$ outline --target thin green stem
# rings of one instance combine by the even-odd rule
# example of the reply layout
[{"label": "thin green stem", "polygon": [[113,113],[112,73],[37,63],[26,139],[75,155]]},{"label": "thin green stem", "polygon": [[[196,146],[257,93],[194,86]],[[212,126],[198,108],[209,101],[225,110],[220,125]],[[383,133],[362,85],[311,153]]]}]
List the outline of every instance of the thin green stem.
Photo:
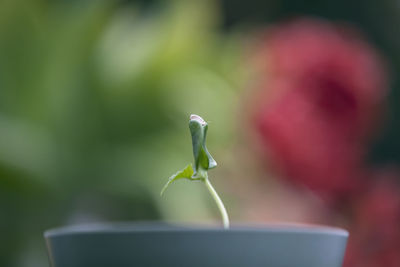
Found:
[{"label": "thin green stem", "polygon": [[223,203],[219,196],[207,177],[206,176],[203,180],[210,193],[214,199],[217,205],[222,217],[224,228],[227,229],[229,228],[229,218],[227,212]]}]

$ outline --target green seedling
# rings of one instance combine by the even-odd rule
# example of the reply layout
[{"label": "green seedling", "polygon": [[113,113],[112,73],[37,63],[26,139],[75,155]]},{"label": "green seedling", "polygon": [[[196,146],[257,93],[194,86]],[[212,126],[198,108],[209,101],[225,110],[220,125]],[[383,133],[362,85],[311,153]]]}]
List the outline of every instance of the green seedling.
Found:
[{"label": "green seedling", "polygon": [[162,189],[161,196],[171,184],[177,180],[182,179],[187,179],[193,181],[199,181],[204,183],[215,201],[221,214],[223,222],[224,228],[229,228],[229,218],[227,212],[223,203],[209,180],[208,174],[208,170],[214,168],[218,165],[206,148],[206,137],[208,128],[208,124],[198,115],[190,115],[189,128],[191,133],[194,159],[194,166],[190,164],[170,177],[168,181]]}]

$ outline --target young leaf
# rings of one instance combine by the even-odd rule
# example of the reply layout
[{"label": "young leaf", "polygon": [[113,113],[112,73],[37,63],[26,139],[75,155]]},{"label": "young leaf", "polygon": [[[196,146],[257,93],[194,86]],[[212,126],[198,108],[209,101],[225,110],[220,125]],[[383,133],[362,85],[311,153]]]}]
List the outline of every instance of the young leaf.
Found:
[{"label": "young leaf", "polygon": [[217,166],[216,162],[210,154],[207,149],[205,144],[207,135],[208,125],[200,116],[194,114],[190,116],[189,126],[192,137],[193,152],[195,164],[194,169],[196,177],[197,173],[201,170],[208,170]]},{"label": "young leaf", "polygon": [[191,180],[194,173],[194,171],[192,167],[192,164],[187,165],[184,169],[179,171],[170,177],[168,181],[165,185],[161,191],[160,195],[162,195],[169,186],[171,184],[176,180],[185,178]]},{"label": "young leaf", "polygon": [[208,170],[217,166],[217,164],[208,151],[205,144],[208,127],[208,125],[200,116],[192,114],[189,121],[189,126],[192,137],[193,153],[195,162],[194,169],[191,164],[184,169],[171,176],[161,192],[161,196],[169,185],[175,181],[175,180],[185,178],[191,180],[199,180],[203,182],[206,186],[210,193],[214,199],[220,211],[223,221],[224,226],[226,229],[229,228],[229,218],[226,210],[224,205],[219,196],[211,184],[208,177]]}]

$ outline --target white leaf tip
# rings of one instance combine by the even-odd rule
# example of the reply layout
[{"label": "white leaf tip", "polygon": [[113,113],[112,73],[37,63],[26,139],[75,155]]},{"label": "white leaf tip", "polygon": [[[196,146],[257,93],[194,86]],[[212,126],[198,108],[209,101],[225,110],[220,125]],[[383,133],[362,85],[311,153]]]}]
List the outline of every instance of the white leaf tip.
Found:
[{"label": "white leaf tip", "polygon": [[195,114],[191,114],[190,117],[190,121],[196,121],[200,123],[200,124],[204,126],[205,125],[207,124],[205,120],[200,116]]}]

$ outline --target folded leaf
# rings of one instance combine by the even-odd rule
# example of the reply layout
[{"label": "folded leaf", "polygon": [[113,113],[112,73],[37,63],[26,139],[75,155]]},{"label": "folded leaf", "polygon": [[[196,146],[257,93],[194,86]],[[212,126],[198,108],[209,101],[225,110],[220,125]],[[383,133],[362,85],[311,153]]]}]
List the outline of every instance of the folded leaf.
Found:
[{"label": "folded leaf", "polygon": [[206,148],[206,140],[208,125],[200,116],[196,115],[191,115],[190,117],[189,126],[192,137],[192,141],[194,158],[195,163],[194,167],[195,175],[201,170],[208,170],[217,166],[217,164]]},{"label": "folded leaf", "polygon": [[192,164],[187,165],[184,169],[179,171],[170,177],[168,181],[162,189],[160,194],[162,195],[169,186],[171,184],[175,181],[179,179],[185,178],[191,180],[193,180],[192,177],[194,173],[194,171],[192,167]]}]

